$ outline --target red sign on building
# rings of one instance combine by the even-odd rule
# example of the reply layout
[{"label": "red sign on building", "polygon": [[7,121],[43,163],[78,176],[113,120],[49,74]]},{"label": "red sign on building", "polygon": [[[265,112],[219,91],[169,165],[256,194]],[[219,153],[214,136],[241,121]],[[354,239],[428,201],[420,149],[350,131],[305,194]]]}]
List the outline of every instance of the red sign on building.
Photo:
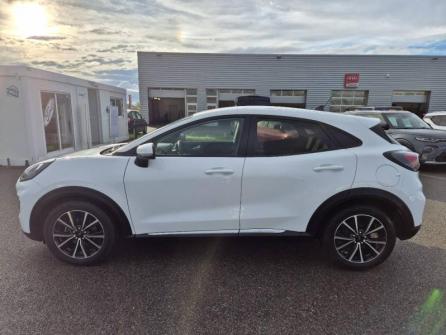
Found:
[{"label": "red sign on building", "polygon": [[355,88],[359,86],[359,82],[360,74],[358,73],[346,73],[344,77],[344,87],[347,88]]}]

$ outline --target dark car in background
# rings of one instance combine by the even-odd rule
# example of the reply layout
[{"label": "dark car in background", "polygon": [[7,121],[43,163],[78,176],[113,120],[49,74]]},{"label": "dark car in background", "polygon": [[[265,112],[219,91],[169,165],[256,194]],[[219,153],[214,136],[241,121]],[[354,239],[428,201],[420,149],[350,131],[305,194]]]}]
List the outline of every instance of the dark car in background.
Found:
[{"label": "dark car in background", "polygon": [[134,110],[130,110],[129,112],[128,110],[128,129],[129,133],[136,133],[134,134],[141,132],[145,134],[147,133],[147,123],[145,119],[144,119],[139,111]]},{"label": "dark car in background", "polygon": [[433,129],[432,127],[412,112],[392,109],[386,110],[383,107],[381,110],[373,109],[365,109],[346,112],[346,114],[368,117],[377,118],[381,120],[387,134],[393,139],[420,155],[420,162],[423,164],[446,164],[446,131]]}]

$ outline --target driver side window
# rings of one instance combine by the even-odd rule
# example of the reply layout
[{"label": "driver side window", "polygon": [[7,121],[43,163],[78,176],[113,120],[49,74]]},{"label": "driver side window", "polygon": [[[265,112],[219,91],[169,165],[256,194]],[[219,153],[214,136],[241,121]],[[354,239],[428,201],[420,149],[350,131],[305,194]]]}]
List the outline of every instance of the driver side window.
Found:
[{"label": "driver side window", "polygon": [[233,118],[229,119],[221,119],[209,121],[194,125],[169,134],[156,141],[156,156],[196,156],[200,157],[236,156],[240,141],[243,119],[239,118]]}]

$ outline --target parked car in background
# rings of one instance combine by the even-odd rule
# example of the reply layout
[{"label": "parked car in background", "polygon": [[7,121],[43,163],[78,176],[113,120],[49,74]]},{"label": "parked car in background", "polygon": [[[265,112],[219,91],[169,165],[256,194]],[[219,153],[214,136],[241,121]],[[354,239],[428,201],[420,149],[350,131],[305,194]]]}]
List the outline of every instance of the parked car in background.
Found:
[{"label": "parked car in background", "polygon": [[76,264],[91,264],[104,259],[111,252],[117,236],[237,236],[241,235],[306,236],[320,238],[332,259],[345,266],[355,269],[367,269],[384,261],[393,250],[396,239],[409,239],[420,229],[425,201],[417,171],[419,167],[418,155],[388,138],[376,120],[331,113],[280,107],[252,106],[216,109],[195,114],[156,130],[113,151],[103,147],[39,163],[26,169],[16,184],[20,205],[20,222],[23,231],[34,240],[44,241],[53,254],[64,261]]},{"label": "parked car in background", "polygon": [[357,110],[346,112],[347,114],[379,119],[389,135],[395,140],[420,155],[420,163],[434,165],[438,164],[446,164],[446,132],[442,130],[434,129],[428,124],[412,112],[399,110],[379,110],[372,109],[368,110]]},{"label": "parked car in background", "polygon": [[144,119],[139,111],[134,110],[130,110],[129,112],[128,110],[128,129],[129,133],[137,133],[141,132],[145,134],[147,133],[147,123],[145,119]]},{"label": "parked car in background", "polygon": [[433,112],[429,113],[424,116],[424,121],[428,123],[432,128],[446,131],[446,111],[440,111],[438,112]]}]

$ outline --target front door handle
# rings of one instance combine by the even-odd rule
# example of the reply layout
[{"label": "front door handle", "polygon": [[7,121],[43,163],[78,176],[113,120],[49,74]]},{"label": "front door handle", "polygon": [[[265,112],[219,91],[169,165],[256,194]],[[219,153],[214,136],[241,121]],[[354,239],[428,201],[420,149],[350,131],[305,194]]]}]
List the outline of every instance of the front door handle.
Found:
[{"label": "front door handle", "polygon": [[328,171],[341,171],[345,168],[344,167],[340,165],[329,164],[325,164],[313,168],[313,169],[315,172]]},{"label": "front door handle", "polygon": [[231,169],[220,167],[215,167],[217,168],[212,168],[205,171],[205,174],[210,175],[220,174],[223,175],[230,175],[234,174],[234,171]]}]

